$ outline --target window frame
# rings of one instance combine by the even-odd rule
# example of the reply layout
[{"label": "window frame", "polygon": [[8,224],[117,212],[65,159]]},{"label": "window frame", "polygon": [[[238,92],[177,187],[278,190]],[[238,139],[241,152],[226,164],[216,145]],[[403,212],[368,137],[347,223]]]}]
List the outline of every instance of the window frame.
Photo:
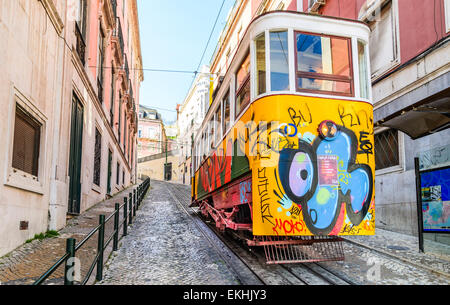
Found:
[{"label": "window frame", "polygon": [[[226,135],[231,126],[231,99],[230,90],[228,89],[225,94],[221,101],[222,107],[222,130],[223,132],[222,137]],[[226,120],[226,107],[227,103],[229,105],[228,122]]]},{"label": "window frame", "polygon": [[446,33],[449,33],[450,31],[450,0],[444,0],[445,19],[445,23]]},{"label": "window frame", "polygon": [[[30,101],[16,88],[13,85],[10,90],[10,101],[8,111],[8,127],[5,136],[7,148],[6,149],[6,156],[3,162],[5,171],[3,183],[8,186],[30,192],[42,195],[44,194],[44,185],[48,179],[45,175],[47,161],[46,155],[47,139],[46,135],[47,129],[47,122],[48,118]],[[31,117],[40,124],[39,156],[38,157],[38,176],[34,176],[18,169],[12,167],[13,154],[14,136],[16,109],[19,105]]]},{"label": "window frame", "polygon": [[[273,28],[267,30],[264,32],[266,44],[265,47],[265,52],[266,56],[265,60],[266,66],[266,93],[269,92],[272,94],[277,93],[279,94],[285,92],[292,92],[291,75],[292,71],[291,70],[291,66],[292,62],[290,54],[291,51],[290,46],[291,43],[289,38],[290,36],[290,32],[289,28]],[[273,83],[272,82],[272,47],[271,33],[283,33],[286,32],[287,52],[287,62],[288,90],[274,90],[272,87]],[[294,92],[296,86],[294,82]],[[263,93],[258,95],[265,94]],[[295,53],[295,46],[294,51]]]},{"label": "window frame", "polygon": [[[38,178],[40,169],[39,166],[39,157],[41,134],[41,130],[42,124],[38,121],[20,105],[16,104],[15,114],[14,119],[13,146],[12,161],[11,165],[14,170],[18,170],[32,176]],[[33,128],[35,132],[34,139],[33,155],[32,166],[31,172],[26,171],[17,167],[14,167],[15,154],[14,153],[14,146],[16,135],[16,127],[17,117],[19,117]]]},{"label": "window frame", "polygon": [[[103,142],[102,144],[103,139],[103,136],[101,132],[101,129],[95,124],[94,129],[95,127],[94,138],[94,155],[93,153],[94,161],[93,169],[92,174],[93,172],[92,180],[94,188],[97,187],[101,187],[101,183],[102,179],[101,178],[102,158]],[[99,155],[98,162],[97,164],[97,151],[98,152]],[[99,141],[98,143],[97,141],[97,135],[99,135]],[[98,177],[96,174],[96,170],[98,167]],[[96,150],[99,148],[99,151]]]},{"label": "window frame", "polygon": [[[385,0],[379,2],[379,4],[375,7],[370,8],[363,14],[360,13],[359,20],[364,22],[370,27],[371,31],[368,43],[370,44],[371,36],[373,32],[371,25],[371,23],[376,21],[369,19],[373,18],[373,13],[380,9],[380,14],[385,6],[391,3],[392,25],[392,31],[393,35],[392,37],[393,53],[394,57],[392,61],[384,65],[377,70],[373,70],[373,62],[371,59],[369,67],[371,72],[370,78],[373,83],[387,72],[393,68],[401,64],[401,56],[400,33],[398,7],[398,0]],[[376,49],[371,44],[370,51],[371,52]],[[369,59],[371,58],[371,53],[368,53]]]},{"label": "window frame", "polygon": [[[350,37],[332,35],[315,33],[302,31],[293,30],[294,36],[293,40],[294,44],[294,50],[295,66],[294,70],[295,76],[295,89],[298,94],[303,92],[307,93],[320,94],[341,96],[350,97],[356,97],[355,86],[354,68],[353,55],[353,47],[352,38]],[[349,62],[350,76],[344,76],[320,73],[298,71],[298,51],[296,45],[296,39],[298,34],[304,34],[314,36],[323,37],[327,37],[331,39],[335,38],[347,41],[348,49],[348,58]],[[350,93],[345,93],[341,92],[320,90],[299,88],[298,83],[298,78],[312,78],[322,80],[334,81],[341,82],[345,82],[350,84]]]},{"label": "window frame", "polygon": [[[217,104],[219,105],[215,108],[214,117],[214,123],[215,141],[214,145],[216,149],[217,148],[221,142],[224,134],[223,129],[223,113],[222,100]],[[220,114],[220,119],[218,118],[218,114]]]},{"label": "window frame", "polygon": [[[380,175],[403,171],[405,167],[404,144],[404,134],[400,131],[398,129],[397,133],[398,153],[398,160],[399,160],[398,164],[380,169],[375,169],[375,173],[376,175]],[[376,128],[374,131],[374,144],[375,142],[375,138],[377,135],[392,129],[393,128],[386,127],[382,127],[380,128]],[[376,156],[376,146],[374,146],[374,152]]]}]

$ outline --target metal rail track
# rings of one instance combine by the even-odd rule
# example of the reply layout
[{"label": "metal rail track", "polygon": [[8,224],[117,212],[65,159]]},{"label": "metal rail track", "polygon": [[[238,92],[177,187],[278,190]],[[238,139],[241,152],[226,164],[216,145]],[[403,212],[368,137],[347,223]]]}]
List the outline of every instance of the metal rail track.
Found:
[{"label": "metal rail track", "polygon": [[177,185],[168,183],[167,188],[169,193],[176,203],[185,213],[191,217],[199,230],[211,244],[226,263],[236,274],[241,284],[248,285],[319,285],[358,285],[355,282],[332,271],[317,263],[265,265],[265,258],[260,251],[249,248],[246,249],[244,244],[222,234],[210,223],[205,222],[196,210],[187,206],[182,202],[189,202],[190,198],[189,194],[184,194]]},{"label": "metal rail track", "polygon": [[193,215],[198,216],[197,212],[190,208],[182,204],[180,200],[168,184],[166,184],[168,192],[179,208],[191,218],[198,229],[208,242],[211,244],[218,254],[224,261],[234,272],[240,283],[246,285],[264,285],[266,284],[252,269],[247,266],[243,260],[232,251],[224,244],[220,242],[220,240],[199,217],[192,217]]}]

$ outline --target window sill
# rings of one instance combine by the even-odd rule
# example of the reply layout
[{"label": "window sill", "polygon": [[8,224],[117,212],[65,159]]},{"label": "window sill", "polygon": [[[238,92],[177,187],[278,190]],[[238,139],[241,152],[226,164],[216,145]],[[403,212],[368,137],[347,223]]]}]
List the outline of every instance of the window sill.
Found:
[{"label": "window sill", "polygon": [[41,195],[44,195],[44,189],[42,184],[38,180],[38,178],[22,171],[14,169],[11,169],[9,174],[6,180],[5,185],[26,191],[34,193]]},{"label": "window sill", "polygon": [[99,194],[101,194],[101,187],[93,183],[92,187],[93,188],[91,189]]},{"label": "window sill", "polygon": [[403,171],[403,167],[399,165],[395,165],[397,166],[394,166],[378,170],[375,171],[375,176],[377,176],[394,173],[401,172]]}]

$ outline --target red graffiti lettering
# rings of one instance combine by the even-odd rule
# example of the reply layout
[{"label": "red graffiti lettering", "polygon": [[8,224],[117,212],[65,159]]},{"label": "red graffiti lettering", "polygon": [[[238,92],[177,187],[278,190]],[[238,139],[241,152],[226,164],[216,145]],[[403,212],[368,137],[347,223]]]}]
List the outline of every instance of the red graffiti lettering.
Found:
[{"label": "red graffiti lettering", "polygon": [[303,220],[298,221],[290,220],[275,219],[275,224],[272,228],[273,231],[279,236],[280,232],[284,234],[296,234],[300,233],[305,230],[305,225],[303,221]]}]

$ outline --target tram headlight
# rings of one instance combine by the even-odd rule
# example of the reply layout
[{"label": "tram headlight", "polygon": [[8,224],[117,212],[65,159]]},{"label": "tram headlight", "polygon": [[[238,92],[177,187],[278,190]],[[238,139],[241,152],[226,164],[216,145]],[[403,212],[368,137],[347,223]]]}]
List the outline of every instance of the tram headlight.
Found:
[{"label": "tram headlight", "polygon": [[337,125],[332,121],[328,121],[330,120],[326,121],[323,121],[319,126],[318,131],[321,137],[325,139],[331,140],[332,139],[337,135],[338,131]]}]

